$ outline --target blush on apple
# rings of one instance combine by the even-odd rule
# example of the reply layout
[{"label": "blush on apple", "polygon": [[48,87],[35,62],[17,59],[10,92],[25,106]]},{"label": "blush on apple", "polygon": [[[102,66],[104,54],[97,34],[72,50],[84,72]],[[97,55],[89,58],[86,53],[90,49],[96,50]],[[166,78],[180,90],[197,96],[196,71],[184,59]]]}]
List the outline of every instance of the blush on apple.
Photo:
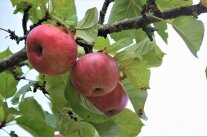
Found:
[{"label": "blush on apple", "polygon": [[90,97],[86,97],[95,107],[105,114],[109,116],[112,116],[122,111],[126,106],[128,102],[128,96],[125,91],[125,90],[121,84],[119,83],[118,83],[114,90],[113,90],[107,94],[102,96]]},{"label": "blush on apple", "polygon": [[42,74],[51,75],[51,76],[60,74],[70,70],[72,66],[75,62],[77,57],[77,49],[76,42],[72,34],[56,26],[48,24],[44,24],[38,26],[31,30],[29,34],[28,35],[26,43],[27,56],[29,61],[34,68]]},{"label": "blush on apple", "polygon": [[115,60],[110,56],[105,53],[101,52],[93,52],[95,53],[90,53],[80,57],[73,66],[71,70],[71,81],[77,91],[86,96],[100,96],[106,94],[114,89],[117,84],[119,80],[119,71],[118,66]]}]

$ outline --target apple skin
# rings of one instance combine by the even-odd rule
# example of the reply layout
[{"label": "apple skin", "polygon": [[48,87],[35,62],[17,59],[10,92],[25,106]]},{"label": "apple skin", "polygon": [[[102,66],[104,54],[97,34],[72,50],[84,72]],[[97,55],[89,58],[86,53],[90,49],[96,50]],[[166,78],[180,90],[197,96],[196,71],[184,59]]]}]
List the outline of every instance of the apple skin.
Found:
[{"label": "apple skin", "polygon": [[43,74],[52,76],[61,74],[65,72],[70,70],[72,66],[75,62],[77,58],[77,49],[76,42],[73,36],[70,32],[67,32],[61,28],[58,27],[50,24],[44,24],[36,27],[29,32],[26,42],[27,57],[32,66],[39,72]]},{"label": "apple skin", "polygon": [[59,132],[55,133],[54,137],[62,137],[64,136],[60,133]]},{"label": "apple skin", "polygon": [[125,91],[125,90],[121,84],[119,82],[116,87],[112,91],[107,94],[102,96],[90,97],[86,97],[95,107],[105,114],[109,116],[112,116],[120,112],[127,106],[128,100],[128,96]]},{"label": "apple skin", "polygon": [[54,136],[56,137],[64,137],[60,134],[56,135]]},{"label": "apple skin", "polygon": [[71,81],[77,91],[79,91],[82,95],[87,96],[101,96],[113,90],[116,86],[119,80],[119,71],[117,63],[113,58],[105,53],[101,52],[93,52],[95,53],[90,53],[83,56],[79,58],[73,66],[71,70]]}]

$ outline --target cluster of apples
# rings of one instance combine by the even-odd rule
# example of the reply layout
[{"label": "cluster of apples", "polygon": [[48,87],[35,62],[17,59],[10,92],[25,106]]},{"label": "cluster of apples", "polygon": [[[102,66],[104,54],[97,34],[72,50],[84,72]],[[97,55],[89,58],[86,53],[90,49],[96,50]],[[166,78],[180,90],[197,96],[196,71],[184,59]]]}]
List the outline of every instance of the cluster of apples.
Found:
[{"label": "cluster of apples", "polygon": [[117,63],[114,58],[103,52],[96,52],[87,54],[77,59],[77,48],[75,39],[72,33],[63,27],[49,24],[44,24],[36,27],[29,32],[26,43],[27,56],[29,61],[34,68],[39,72],[46,75],[53,76],[61,74],[70,71],[71,75],[71,81],[76,90],[85,97],[98,109],[102,112],[109,116],[115,115],[123,110],[126,106],[128,101],[128,97],[123,87],[119,81],[119,71]]}]

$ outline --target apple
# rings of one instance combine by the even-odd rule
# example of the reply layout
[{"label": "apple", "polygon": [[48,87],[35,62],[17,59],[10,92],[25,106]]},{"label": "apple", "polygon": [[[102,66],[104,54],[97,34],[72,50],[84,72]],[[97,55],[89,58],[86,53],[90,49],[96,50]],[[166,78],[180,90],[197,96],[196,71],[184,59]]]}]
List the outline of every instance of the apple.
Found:
[{"label": "apple", "polygon": [[29,32],[26,42],[26,46],[27,56],[29,61],[34,68],[39,72],[43,74],[52,76],[55,75],[61,74],[65,72],[70,70],[72,66],[75,62],[77,58],[77,49],[76,42],[72,34],[61,27],[56,26],[49,24],[44,24],[36,27]]},{"label": "apple", "polygon": [[79,58],[73,66],[71,70],[71,81],[76,90],[80,92],[82,95],[87,96],[100,96],[106,94],[114,89],[117,84],[119,80],[119,71],[117,63],[114,58],[110,56],[103,52],[93,52],[95,53],[90,53],[83,56]]},{"label": "apple", "polygon": [[55,135],[55,137],[63,137],[63,135],[62,134],[59,134]]},{"label": "apple", "polygon": [[128,102],[128,96],[125,91],[125,90],[121,84],[119,82],[116,87],[112,91],[107,94],[102,96],[90,97],[86,97],[95,107],[105,114],[109,116],[112,116],[122,111],[126,106]]},{"label": "apple", "polygon": [[57,137],[63,137],[63,136],[59,131],[55,131],[55,132],[54,136]]}]

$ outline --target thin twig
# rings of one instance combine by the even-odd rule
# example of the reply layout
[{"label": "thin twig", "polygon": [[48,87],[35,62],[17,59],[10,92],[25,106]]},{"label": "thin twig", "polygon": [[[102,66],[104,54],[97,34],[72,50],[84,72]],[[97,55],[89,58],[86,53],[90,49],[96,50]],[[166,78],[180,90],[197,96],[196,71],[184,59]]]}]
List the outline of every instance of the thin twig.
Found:
[{"label": "thin twig", "polygon": [[10,39],[15,40],[18,45],[20,41],[25,40],[26,40],[27,35],[26,37],[26,35],[20,37],[15,34],[15,31],[11,31],[10,29],[6,30],[7,29],[0,28],[0,30],[2,30],[10,34],[10,36],[9,34]]},{"label": "thin twig", "polygon": [[2,130],[9,135],[10,135],[9,132],[2,128],[0,129]]},{"label": "thin twig", "polygon": [[45,16],[37,21],[37,22],[30,26],[30,31],[35,27],[41,24],[45,21],[46,21],[51,18],[48,11],[46,11]]},{"label": "thin twig", "polygon": [[29,10],[33,7],[30,5],[28,5],[26,9],[25,8],[22,20],[22,26],[24,35],[27,35],[28,33],[27,27],[27,23],[29,18]]},{"label": "thin twig", "polygon": [[103,24],[104,22],[105,17],[109,4],[115,0],[105,0],[101,10],[100,13],[99,21],[98,22],[99,24]]}]

